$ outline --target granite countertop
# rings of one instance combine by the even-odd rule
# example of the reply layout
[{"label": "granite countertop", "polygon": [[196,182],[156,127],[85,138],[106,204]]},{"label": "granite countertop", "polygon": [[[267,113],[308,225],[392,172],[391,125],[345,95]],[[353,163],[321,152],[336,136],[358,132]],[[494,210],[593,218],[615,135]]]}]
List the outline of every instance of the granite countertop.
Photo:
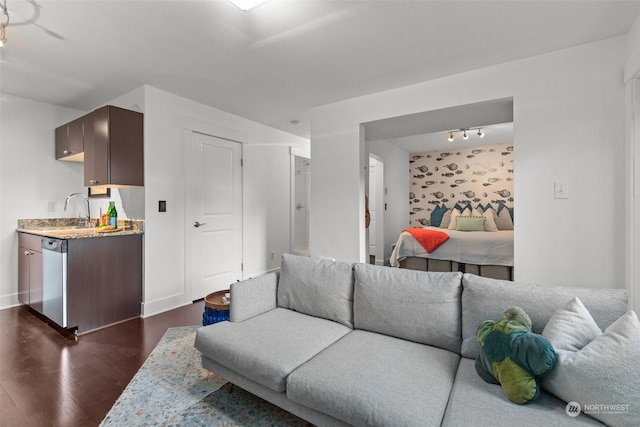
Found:
[{"label": "granite countertop", "polygon": [[18,224],[17,231],[27,233],[48,237],[62,239],[72,239],[89,238],[112,237],[127,235],[140,234],[144,234],[144,221],[138,220],[118,220],[118,230],[108,230],[98,227],[97,219],[92,219],[88,227],[78,227],[78,220],[75,218],[49,218],[47,219],[19,219]]}]

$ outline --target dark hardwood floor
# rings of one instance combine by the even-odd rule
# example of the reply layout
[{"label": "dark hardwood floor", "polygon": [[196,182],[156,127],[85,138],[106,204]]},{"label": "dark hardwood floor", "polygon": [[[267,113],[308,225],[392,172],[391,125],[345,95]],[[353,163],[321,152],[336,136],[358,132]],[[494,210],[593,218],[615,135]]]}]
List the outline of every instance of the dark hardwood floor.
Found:
[{"label": "dark hardwood floor", "polygon": [[144,319],[135,319],[79,336],[76,340],[65,338],[24,306],[0,311],[0,426],[95,426],[99,424],[169,327],[196,325],[201,325],[204,303],[200,302]]}]

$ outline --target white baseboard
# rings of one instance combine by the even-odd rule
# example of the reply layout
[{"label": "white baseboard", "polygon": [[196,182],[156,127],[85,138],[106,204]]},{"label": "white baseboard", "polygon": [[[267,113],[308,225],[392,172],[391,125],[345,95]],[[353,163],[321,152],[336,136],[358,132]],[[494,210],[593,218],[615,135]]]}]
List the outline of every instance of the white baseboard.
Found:
[{"label": "white baseboard", "polygon": [[2,295],[0,295],[0,310],[2,310],[19,306],[21,304],[18,299],[18,295],[19,294],[15,293],[14,294]]},{"label": "white baseboard", "polygon": [[165,312],[176,308],[181,307],[187,304],[184,293],[178,294],[163,298],[153,301],[147,301],[142,303],[142,317],[144,318]]}]

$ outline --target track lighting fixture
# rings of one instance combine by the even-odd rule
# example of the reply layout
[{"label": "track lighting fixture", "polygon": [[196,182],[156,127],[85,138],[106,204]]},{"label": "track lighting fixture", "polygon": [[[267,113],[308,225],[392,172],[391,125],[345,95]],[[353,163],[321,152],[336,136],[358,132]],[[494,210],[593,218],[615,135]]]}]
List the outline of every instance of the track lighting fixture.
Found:
[{"label": "track lighting fixture", "polygon": [[478,127],[476,128],[459,128],[461,129],[447,131],[448,133],[448,138],[447,138],[449,142],[453,142],[454,140],[454,134],[458,132],[462,132],[462,138],[466,141],[469,137],[469,133],[468,135],[467,131],[477,130],[477,133],[478,137],[483,138],[485,134],[482,130],[483,129]]},{"label": "track lighting fixture", "polygon": [[9,19],[8,10],[6,4],[6,0],[4,0],[3,5],[0,5],[0,7],[2,10],[2,15],[0,18],[0,48],[2,48],[6,45],[7,39],[6,41],[5,31],[9,23]]}]

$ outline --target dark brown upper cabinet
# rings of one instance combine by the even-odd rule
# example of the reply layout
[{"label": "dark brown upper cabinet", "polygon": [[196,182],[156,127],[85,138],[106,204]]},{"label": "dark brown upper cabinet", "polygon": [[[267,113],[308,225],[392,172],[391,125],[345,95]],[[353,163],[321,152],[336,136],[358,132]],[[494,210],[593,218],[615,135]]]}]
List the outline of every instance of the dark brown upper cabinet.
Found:
[{"label": "dark brown upper cabinet", "polygon": [[[144,186],[143,145],[143,114],[141,113],[112,106],[105,106],[94,111],[85,117],[84,152],[84,185],[88,187],[95,186]],[[86,117],[92,117],[87,121]],[[88,121],[91,126],[87,126]]]},{"label": "dark brown upper cabinet", "polygon": [[143,114],[138,112],[111,106],[106,106],[55,129],[56,159],[69,161],[84,162],[84,186],[88,187],[101,186],[144,186],[143,147]]},{"label": "dark brown upper cabinet", "polygon": [[55,131],[55,141],[56,159],[63,160],[81,162],[83,161],[84,143],[83,137],[84,133],[84,116],[71,122],[59,127]]}]

